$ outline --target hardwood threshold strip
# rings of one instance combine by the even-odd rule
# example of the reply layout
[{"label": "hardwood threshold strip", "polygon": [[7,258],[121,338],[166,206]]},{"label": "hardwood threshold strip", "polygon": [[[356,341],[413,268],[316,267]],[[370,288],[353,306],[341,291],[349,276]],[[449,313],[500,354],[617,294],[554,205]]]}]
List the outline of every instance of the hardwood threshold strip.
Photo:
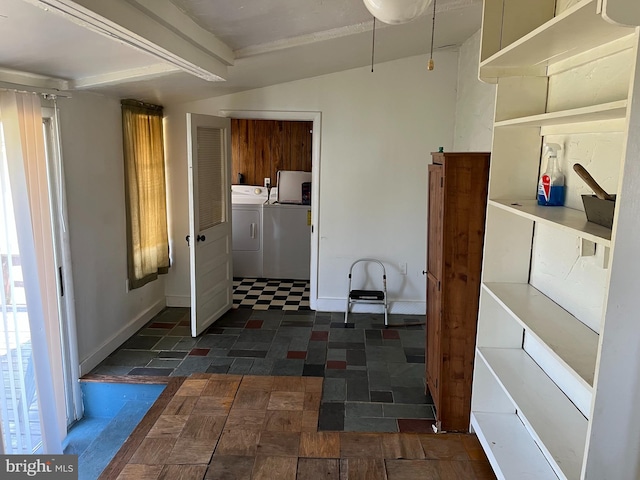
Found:
[{"label": "hardwood threshold strip", "polygon": [[[107,480],[117,478],[134,454],[169,403],[186,379],[186,377],[146,377],[146,381],[137,381],[139,377],[109,376],[96,375],[89,381],[107,381],[105,380],[92,379],[98,377],[108,377],[118,379],[111,382],[114,383],[141,383],[150,384],[167,383],[166,387],[141,421],[136,427],[117,453],[98,478],[98,480]],[[131,381],[122,382],[127,377]],[[85,377],[81,378],[84,382]]]}]

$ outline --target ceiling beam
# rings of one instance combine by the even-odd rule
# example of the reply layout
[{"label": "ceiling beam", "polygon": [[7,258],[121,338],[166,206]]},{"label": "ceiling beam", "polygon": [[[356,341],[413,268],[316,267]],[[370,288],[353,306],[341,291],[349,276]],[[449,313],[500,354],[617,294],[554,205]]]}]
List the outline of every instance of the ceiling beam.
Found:
[{"label": "ceiling beam", "polygon": [[4,68],[0,68],[0,81],[4,84],[9,84],[13,86],[12,88],[17,88],[21,86],[34,88],[43,90],[58,91],[64,91],[69,90],[69,82],[64,79],[57,78],[26,72]]},{"label": "ceiling beam", "polygon": [[[61,14],[75,23],[110,38],[154,56],[191,74],[209,81],[221,81],[227,77],[227,67],[233,59],[232,51],[214,36],[203,30],[176,8],[171,7],[168,0],[156,0],[152,2],[129,0],[24,0],[46,10]],[[184,28],[185,32],[178,29]]]},{"label": "ceiling beam", "polygon": [[160,63],[154,65],[114,72],[110,72],[105,74],[81,78],[71,82],[71,87],[75,90],[80,90],[121,84],[129,82],[147,80],[174,73],[182,72],[182,70],[174,66],[164,63]]}]

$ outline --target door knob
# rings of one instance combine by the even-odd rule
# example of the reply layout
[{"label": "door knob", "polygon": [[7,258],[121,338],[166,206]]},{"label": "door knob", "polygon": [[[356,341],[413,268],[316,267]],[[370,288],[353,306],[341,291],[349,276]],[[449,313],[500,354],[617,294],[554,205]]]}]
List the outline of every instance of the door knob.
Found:
[{"label": "door knob", "polygon": [[190,235],[186,235],[185,239],[188,245],[189,247],[190,245]]},{"label": "door knob", "polygon": [[205,241],[206,239],[205,235],[199,235],[198,233],[197,237],[197,241]]}]

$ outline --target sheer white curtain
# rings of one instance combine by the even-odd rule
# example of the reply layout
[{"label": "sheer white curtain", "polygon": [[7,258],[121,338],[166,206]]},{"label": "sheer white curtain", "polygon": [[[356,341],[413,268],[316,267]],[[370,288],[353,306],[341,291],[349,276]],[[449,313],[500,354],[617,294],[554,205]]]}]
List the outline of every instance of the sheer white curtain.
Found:
[{"label": "sheer white curtain", "polygon": [[0,253],[8,260],[3,263],[2,320],[0,335],[0,360],[5,362],[0,380],[5,388],[0,391],[0,415],[5,453],[62,453],[62,437],[66,432],[64,393],[61,387],[61,355],[55,266],[53,262],[52,235],[40,97],[34,94],[0,91],[0,124],[3,144],[0,174],[2,235],[5,241],[0,240]]}]

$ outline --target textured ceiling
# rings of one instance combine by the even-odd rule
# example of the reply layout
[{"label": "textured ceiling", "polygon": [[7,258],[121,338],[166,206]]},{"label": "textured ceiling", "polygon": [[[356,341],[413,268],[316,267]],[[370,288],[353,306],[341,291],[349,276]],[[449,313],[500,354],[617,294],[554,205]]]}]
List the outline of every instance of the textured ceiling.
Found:
[{"label": "textured ceiling", "polygon": [[171,0],[175,4],[204,28],[214,34],[235,51],[251,46],[264,44],[349,26],[371,21],[372,17],[361,0],[232,0]]}]

